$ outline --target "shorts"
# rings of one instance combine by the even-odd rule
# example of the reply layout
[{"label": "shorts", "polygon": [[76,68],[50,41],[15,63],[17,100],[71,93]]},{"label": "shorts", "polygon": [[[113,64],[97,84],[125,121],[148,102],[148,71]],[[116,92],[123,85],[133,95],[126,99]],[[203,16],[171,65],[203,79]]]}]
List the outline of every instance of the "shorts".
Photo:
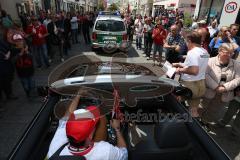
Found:
[{"label": "shorts", "polygon": [[203,79],[204,80],[194,81],[180,81],[180,83],[184,86],[188,88],[192,91],[192,97],[188,102],[191,108],[192,107],[197,107],[199,106],[201,97],[205,94],[206,88],[205,84],[205,80]]}]

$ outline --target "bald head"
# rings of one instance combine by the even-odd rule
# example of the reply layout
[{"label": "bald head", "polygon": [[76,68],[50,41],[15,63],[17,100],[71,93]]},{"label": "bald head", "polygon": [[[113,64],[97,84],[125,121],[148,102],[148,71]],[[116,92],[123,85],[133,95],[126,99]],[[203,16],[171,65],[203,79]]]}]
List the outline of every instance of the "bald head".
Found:
[{"label": "bald head", "polygon": [[170,29],[172,34],[175,35],[177,35],[179,32],[179,27],[178,26],[174,24],[175,25],[172,25]]},{"label": "bald head", "polygon": [[204,41],[205,41],[208,36],[210,36],[210,35],[209,31],[205,28],[200,28],[196,30],[198,34],[199,33],[201,36],[202,43]]}]

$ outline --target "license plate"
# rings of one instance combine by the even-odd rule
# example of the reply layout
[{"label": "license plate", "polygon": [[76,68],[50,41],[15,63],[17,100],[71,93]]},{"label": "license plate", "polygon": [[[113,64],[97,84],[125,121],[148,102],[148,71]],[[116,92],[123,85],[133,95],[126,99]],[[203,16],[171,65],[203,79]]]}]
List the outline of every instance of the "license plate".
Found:
[{"label": "license plate", "polygon": [[104,44],[117,44],[117,42],[115,41],[103,41]]},{"label": "license plate", "polygon": [[105,36],[104,38],[103,36],[103,41],[116,41],[118,39],[116,37],[110,36]]}]

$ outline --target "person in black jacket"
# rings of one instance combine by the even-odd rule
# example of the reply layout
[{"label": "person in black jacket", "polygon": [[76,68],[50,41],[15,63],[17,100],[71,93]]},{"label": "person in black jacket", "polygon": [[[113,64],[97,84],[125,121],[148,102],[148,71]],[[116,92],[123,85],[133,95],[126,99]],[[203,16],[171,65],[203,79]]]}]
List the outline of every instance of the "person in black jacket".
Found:
[{"label": "person in black jacket", "polygon": [[86,44],[90,44],[91,43],[90,34],[90,23],[88,15],[83,15],[83,22],[82,31],[84,38]]},{"label": "person in black jacket", "polygon": [[65,19],[64,20],[64,36],[65,40],[64,47],[64,54],[67,55],[68,55],[67,50],[70,49],[71,49],[70,37],[71,35],[71,24],[70,20],[71,22],[71,17],[70,12],[68,12]]},{"label": "person in black jacket", "polygon": [[11,61],[11,57],[10,46],[7,42],[2,39],[0,39],[0,96],[2,96],[2,92],[4,92],[6,96],[7,99],[17,99],[17,97],[12,95],[12,83],[14,75],[14,67]]},{"label": "person in black jacket", "polygon": [[18,57],[16,61],[16,68],[17,74],[21,82],[25,92],[28,98],[29,96],[30,98],[31,93],[35,87],[33,77],[34,72],[33,59],[31,55],[29,54],[27,45],[25,44],[24,44]]},{"label": "person in black jacket", "polygon": [[[61,20],[59,16],[54,17],[53,15],[51,18],[52,21],[47,25],[47,29],[49,34],[49,38],[51,43],[49,44],[52,46],[58,46],[59,48],[59,52],[61,60],[62,61],[64,61],[63,56],[63,47],[64,39],[63,35],[64,31],[63,27],[64,25],[63,26],[63,21]],[[50,59],[53,59],[54,55],[54,52],[53,51],[49,51],[51,52]],[[50,48],[52,48],[51,46]]]}]

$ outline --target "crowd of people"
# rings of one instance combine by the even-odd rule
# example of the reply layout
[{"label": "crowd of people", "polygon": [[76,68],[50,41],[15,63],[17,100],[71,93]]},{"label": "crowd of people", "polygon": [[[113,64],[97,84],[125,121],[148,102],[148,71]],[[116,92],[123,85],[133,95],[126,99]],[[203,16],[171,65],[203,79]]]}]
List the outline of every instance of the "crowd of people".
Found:
[{"label": "crowd of people", "polygon": [[[197,26],[193,27],[190,32],[185,32],[183,25],[183,21],[177,17],[175,22],[168,27],[164,25],[162,17],[144,17],[144,21],[140,15],[135,19],[126,14],[124,18],[128,31],[128,40],[132,42],[134,33],[136,37],[136,50],[143,50],[148,60],[152,57],[154,67],[157,60],[162,66],[163,58],[163,51],[165,51],[165,60],[169,61],[176,69],[175,73],[180,75],[180,83],[188,88],[192,91],[192,98],[188,100],[186,105],[189,109],[190,114],[205,126],[205,122],[216,127],[224,127],[232,120],[234,115],[237,115],[232,125],[231,135],[239,140],[240,134],[240,71],[240,64],[236,59],[239,53],[240,45],[239,37],[237,35],[239,27],[236,23],[229,26],[225,26],[218,29],[216,20],[212,20],[211,24],[207,26],[205,21],[197,24]],[[72,131],[76,129],[77,125],[71,125],[71,118],[76,119],[78,113],[84,113],[74,109],[69,113],[70,117],[68,121],[62,122],[59,126],[51,143],[48,155],[49,159],[63,155],[83,155],[88,159],[100,159],[103,155],[105,159],[110,159],[114,154],[114,159],[127,159],[127,147],[125,141],[121,135],[119,121],[115,120],[115,125],[111,125],[116,132],[118,141],[115,147],[107,142],[104,136],[95,141],[96,132],[102,129],[106,130],[101,123],[106,123],[104,115],[100,121],[99,126],[93,123],[93,129],[82,139],[83,134],[80,131],[87,121],[81,120],[76,120],[79,125],[79,133]],[[60,136],[65,137],[64,141],[60,141]],[[144,47],[142,47],[142,38],[144,38]],[[88,107],[86,112],[93,112]],[[78,103],[78,101],[73,100],[72,103]],[[92,146],[92,152],[88,151]],[[103,149],[107,152],[102,153]],[[103,131],[101,135],[105,135]],[[71,104],[70,107],[75,106]]]},{"label": "crowd of people", "polygon": [[[148,60],[150,60],[150,56],[153,47],[153,60],[155,66],[155,61],[162,62],[162,53],[165,49],[170,54],[167,54],[167,60],[171,62],[175,62],[183,59],[181,58],[187,53],[187,49],[186,44],[183,37],[185,34],[183,26],[183,19],[184,17],[182,12],[171,12],[169,13],[164,11],[158,16],[154,17],[149,17],[145,16],[137,15],[135,19],[128,14],[124,15],[124,20],[126,24],[127,28],[128,40],[133,42],[133,35],[136,34],[136,46],[137,50],[143,50]],[[155,54],[158,53],[158,57],[157,54]]]},{"label": "crowd of people", "polygon": [[[152,58],[154,67],[157,63],[161,66],[165,60],[171,63],[176,70],[175,73],[180,75],[180,83],[189,88],[192,92],[192,98],[187,101],[191,115],[201,122],[211,124],[217,127],[224,127],[230,122],[234,115],[236,115],[232,128],[232,135],[239,138],[240,134],[240,64],[237,60],[240,50],[240,38],[236,35],[239,31],[239,25],[235,24],[218,28],[218,23],[216,19],[212,20],[209,27],[204,20],[194,24],[189,29],[189,33],[184,26],[184,17],[182,13],[177,11],[168,14],[164,9],[158,16],[150,17],[139,15],[135,18],[128,14],[123,15],[124,20],[127,28],[128,40],[133,42],[133,36],[136,35],[136,50],[142,50],[148,61]],[[13,93],[11,84],[14,76],[14,68],[16,68],[17,74],[20,79],[27,96],[31,96],[31,92],[34,87],[34,82],[33,77],[35,68],[49,67],[55,56],[54,48],[58,48],[58,56],[61,62],[67,56],[72,44],[82,43],[78,38],[78,34],[83,35],[86,45],[91,44],[90,33],[90,29],[93,25],[94,21],[94,13],[88,13],[86,14],[61,12],[57,14],[50,14],[42,11],[39,16],[22,14],[20,15],[21,25],[12,21],[10,16],[4,11],[1,11],[0,66],[0,91],[4,93],[8,99],[16,99]],[[64,122],[64,127],[58,129],[53,140],[48,154],[48,158],[55,156],[56,152],[62,155],[79,155],[83,152],[93,159],[105,148],[108,152],[101,154],[112,159],[127,159],[127,155],[126,144],[120,131],[119,121],[112,122],[112,127],[115,129],[118,140],[116,147],[104,142],[94,142],[94,133],[97,129],[92,106],[80,111],[93,116],[94,122],[76,121],[80,126],[85,124],[86,128],[78,128],[88,132],[82,138],[78,132],[72,131],[71,127],[76,127],[74,123],[70,121]],[[69,107],[75,108],[70,112],[66,114],[75,119],[77,112],[74,112],[80,97],[78,95]],[[58,140],[58,135],[65,134],[65,139]],[[93,148],[96,154],[88,154],[88,150]],[[70,142],[70,146],[66,148],[66,142]],[[165,51],[165,58],[162,56]],[[106,139],[103,136],[101,140]]]},{"label": "crowd of people", "polygon": [[90,29],[93,25],[95,14],[90,12],[84,13],[77,12],[67,13],[63,11],[56,14],[53,14],[42,11],[41,10],[39,15],[30,15],[23,13],[19,14],[20,22],[13,21],[10,15],[5,11],[1,9],[0,28],[0,69],[1,67],[0,76],[0,95],[3,100],[3,92],[5,95],[6,99],[10,100],[17,99],[12,90],[12,84],[15,71],[21,82],[27,97],[32,97],[36,88],[34,77],[34,70],[48,68],[54,60],[59,59],[62,63],[68,55],[71,48],[71,44],[78,44],[83,43],[78,38],[79,34],[83,36],[86,45],[91,44],[90,33]]},{"label": "crowd of people", "polygon": [[[189,27],[183,26],[184,16],[179,16],[176,11],[174,16],[168,17],[163,13],[155,17],[143,17],[139,14],[135,20],[125,14],[125,21],[128,27],[129,31],[128,33],[129,41],[132,41],[132,36],[136,34],[136,50],[143,50],[143,55],[144,53],[149,61],[152,55],[153,66],[157,60],[160,66],[164,65],[164,61],[170,62],[176,69],[175,74],[179,74],[180,78],[179,82],[183,85],[191,89],[193,95],[191,100],[188,100],[189,110],[193,117],[195,117],[203,124],[208,126],[212,125],[216,127],[224,127],[236,115],[231,132],[233,136],[240,137],[240,111],[239,104],[240,74],[239,67],[240,64],[237,60],[240,50],[240,37],[238,37],[239,29],[239,24],[232,24],[229,26],[218,27],[218,20],[215,18],[211,19],[209,26],[206,21],[202,20],[198,22],[193,22],[193,25]],[[163,54],[165,51],[165,59],[163,59]],[[142,37],[144,41],[142,48]],[[172,17],[176,18],[171,22]]]}]

